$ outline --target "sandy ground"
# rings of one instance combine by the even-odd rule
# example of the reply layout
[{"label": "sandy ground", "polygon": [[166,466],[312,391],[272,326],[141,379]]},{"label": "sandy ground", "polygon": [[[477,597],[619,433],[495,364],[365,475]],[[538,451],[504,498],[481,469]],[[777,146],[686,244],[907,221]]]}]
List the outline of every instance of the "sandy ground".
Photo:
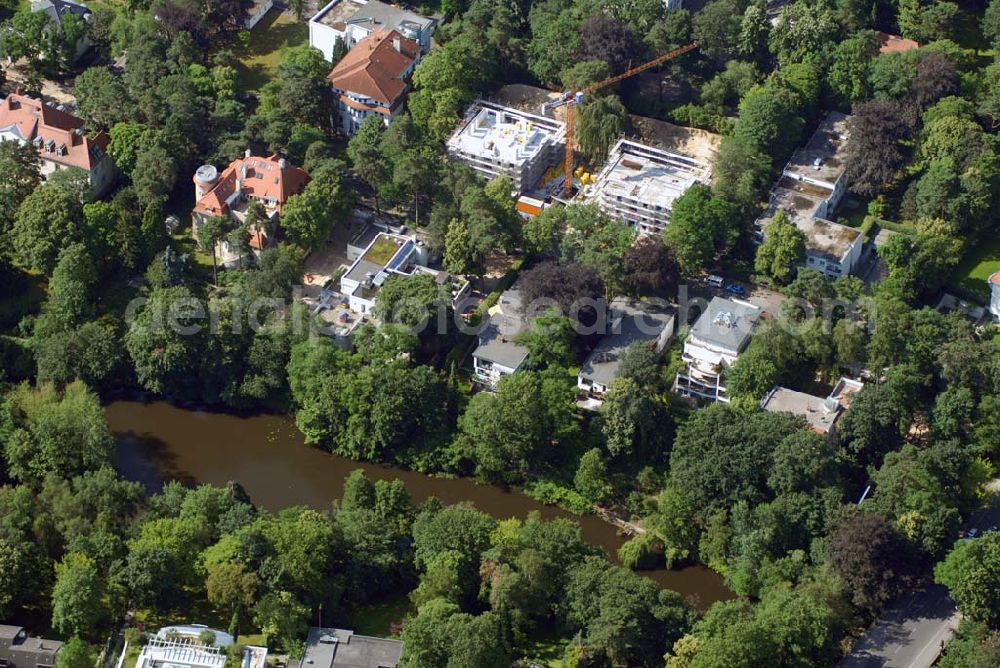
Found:
[{"label": "sandy ground", "polygon": [[[73,90],[74,78],[69,78],[63,81],[58,82],[48,79],[42,79],[42,92],[44,100],[60,104],[75,105],[76,99]],[[20,84],[24,79],[23,60],[9,66],[6,70],[7,81],[4,87],[11,92],[18,90]]]},{"label": "sandy ground", "polygon": [[721,135],[716,134],[703,130],[678,126],[668,122],[646,117],[631,115],[631,121],[635,132],[643,142],[658,146],[666,150],[688,156],[710,164],[712,163],[721,141]]}]

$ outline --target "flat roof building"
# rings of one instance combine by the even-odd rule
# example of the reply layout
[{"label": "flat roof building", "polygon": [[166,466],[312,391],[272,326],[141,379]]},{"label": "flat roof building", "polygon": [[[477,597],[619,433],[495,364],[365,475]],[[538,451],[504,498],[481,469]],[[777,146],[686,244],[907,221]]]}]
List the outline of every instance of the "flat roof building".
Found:
[{"label": "flat roof building", "polygon": [[806,266],[832,278],[850,274],[855,268],[860,257],[863,239],[859,230],[831,221],[832,217],[846,190],[844,155],[848,138],[847,122],[850,116],[837,112],[831,112],[820,125],[807,144],[796,151],[786,165],[778,182],[772,190],[768,208],[755,222],[758,240],[762,242],[767,226],[780,208],[806,236]]},{"label": "flat roof building", "polygon": [[56,655],[62,646],[62,642],[35,637],[29,637],[27,631],[22,627],[14,625],[0,625],[0,666],[7,668],[50,668],[55,664]]},{"label": "flat roof building", "polygon": [[224,649],[213,645],[204,645],[192,638],[168,639],[157,636],[151,639],[142,649],[134,668],[224,668],[227,659],[227,655]]},{"label": "flat roof building", "polygon": [[423,274],[432,276],[439,285],[448,287],[453,305],[462,299],[470,290],[470,284],[465,278],[427,267],[428,257],[426,246],[414,236],[406,236],[380,231],[350,266],[340,279],[340,290],[348,308],[357,314],[366,315],[372,313],[378,291],[386,281],[393,277],[406,277]]},{"label": "flat roof building", "polygon": [[493,391],[502,377],[516,372],[528,356],[528,349],[514,341],[517,335],[530,327],[525,311],[519,286],[516,282],[511,288],[501,293],[497,303],[488,310],[488,321],[478,334],[478,344],[472,354],[474,371],[473,378],[480,386]]},{"label": "flat roof building", "polygon": [[431,38],[437,23],[434,19],[425,17],[398,6],[374,0],[333,0],[315,14],[309,21],[310,46],[320,50],[328,61],[332,62],[337,41],[341,40],[349,50],[371,34],[381,30],[398,31],[402,37],[419,43],[422,53],[429,52],[431,45]]},{"label": "flat roof building", "polygon": [[507,176],[512,180],[516,191],[520,194],[533,190],[548,170],[557,165],[564,155],[565,127],[563,123],[553,119],[482,100],[478,100],[469,107],[463,121],[447,142],[447,150],[452,159],[466,164],[489,180],[498,176]]},{"label": "flat roof building", "polygon": [[861,382],[842,377],[826,398],[777,386],[767,393],[761,402],[761,408],[770,412],[791,414],[804,420],[809,428],[819,434],[831,436],[835,433],[836,424],[847,409],[855,396],[863,386]]},{"label": "flat roof building", "polygon": [[708,181],[711,173],[710,166],[696,159],[644,145],[622,138],[615,144],[591,191],[591,195],[608,214],[633,227],[640,235],[660,235],[668,223],[673,202],[693,184]]},{"label": "flat roof building", "polygon": [[714,297],[692,327],[683,345],[682,360],[686,365],[676,376],[674,390],[681,396],[727,402],[730,400],[724,381],[725,372],[746,348],[761,316],[762,310],[753,304],[739,300]]},{"label": "flat roof building", "polygon": [[577,378],[579,391],[585,395],[582,407],[593,409],[601,405],[604,395],[619,374],[622,357],[631,344],[645,342],[661,353],[672,338],[675,330],[675,316],[673,310],[619,296],[608,307],[607,331],[581,367]]},{"label": "flat roof building", "polygon": [[346,629],[310,627],[307,638],[305,651],[298,668],[396,668],[399,664],[403,648],[402,641],[363,636]]}]

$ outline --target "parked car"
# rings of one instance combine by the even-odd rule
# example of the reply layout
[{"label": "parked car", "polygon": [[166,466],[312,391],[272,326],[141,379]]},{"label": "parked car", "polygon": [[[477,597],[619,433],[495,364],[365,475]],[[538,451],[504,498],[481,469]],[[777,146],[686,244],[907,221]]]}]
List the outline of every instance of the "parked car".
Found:
[{"label": "parked car", "polygon": [[730,283],[725,286],[726,292],[733,295],[741,297],[748,295],[748,291],[743,285],[736,283]]},{"label": "parked car", "polygon": [[976,528],[970,528],[966,534],[966,539],[973,539],[980,535],[980,531]]},{"label": "parked car", "polygon": [[713,275],[709,275],[706,279],[706,283],[711,286],[718,288],[722,288],[724,284],[724,280],[721,276]]},{"label": "parked car", "polygon": [[994,533],[998,531],[998,529],[997,525],[993,525],[983,532],[986,533]]}]

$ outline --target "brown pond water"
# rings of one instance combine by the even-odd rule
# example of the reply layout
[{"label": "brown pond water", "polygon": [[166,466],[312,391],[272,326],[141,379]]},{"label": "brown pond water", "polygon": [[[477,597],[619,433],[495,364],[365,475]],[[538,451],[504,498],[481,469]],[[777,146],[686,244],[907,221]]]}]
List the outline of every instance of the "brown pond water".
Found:
[{"label": "brown pond water", "polygon": [[[536,510],[543,518],[565,517],[578,521],[585,541],[602,548],[616,562],[618,547],[625,541],[615,527],[594,516],[577,516],[553,506],[546,506],[521,493],[464,479],[437,478],[411,471],[350,460],[306,445],[302,436],[288,417],[269,415],[239,416],[178,407],[165,402],[116,401],[105,408],[111,429],[119,438],[116,461],[122,475],[157,491],[165,480],[176,479],[186,484],[205,483],[220,485],[232,480],[242,484],[256,504],[273,511],[297,504],[324,509],[341,496],[344,478],[354,469],[361,468],[373,479],[402,479],[416,504],[433,495],[447,505],[467,500],[479,509],[501,519],[526,516]],[[675,570],[641,571],[664,587],[675,590],[703,608],[716,601],[733,597],[718,574],[703,567],[694,566]]]}]

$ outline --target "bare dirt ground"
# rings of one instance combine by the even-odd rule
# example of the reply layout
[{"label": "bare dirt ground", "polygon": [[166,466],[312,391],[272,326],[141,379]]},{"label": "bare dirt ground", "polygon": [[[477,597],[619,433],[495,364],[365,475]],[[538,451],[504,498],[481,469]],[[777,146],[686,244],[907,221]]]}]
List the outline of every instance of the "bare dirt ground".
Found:
[{"label": "bare dirt ground", "polygon": [[694,158],[710,164],[712,163],[721,141],[721,135],[716,134],[703,130],[678,126],[668,122],[646,117],[631,115],[631,120],[634,131],[643,142],[658,146],[666,150]]},{"label": "bare dirt ground", "polygon": [[[68,78],[59,82],[48,79],[42,79],[42,94],[44,99],[59,104],[68,104],[75,105],[76,99],[73,93],[74,78]],[[6,72],[7,82],[5,88],[12,92],[18,90],[25,79],[25,61],[19,61],[7,67]]]},{"label": "bare dirt ground", "polygon": [[[540,114],[543,103],[558,98],[560,93],[524,84],[510,84],[502,87],[491,96],[498,103],[535,114]],[[555,110],[554,116],[557,120],[565,121],[565,107],[560,107]]]}]

